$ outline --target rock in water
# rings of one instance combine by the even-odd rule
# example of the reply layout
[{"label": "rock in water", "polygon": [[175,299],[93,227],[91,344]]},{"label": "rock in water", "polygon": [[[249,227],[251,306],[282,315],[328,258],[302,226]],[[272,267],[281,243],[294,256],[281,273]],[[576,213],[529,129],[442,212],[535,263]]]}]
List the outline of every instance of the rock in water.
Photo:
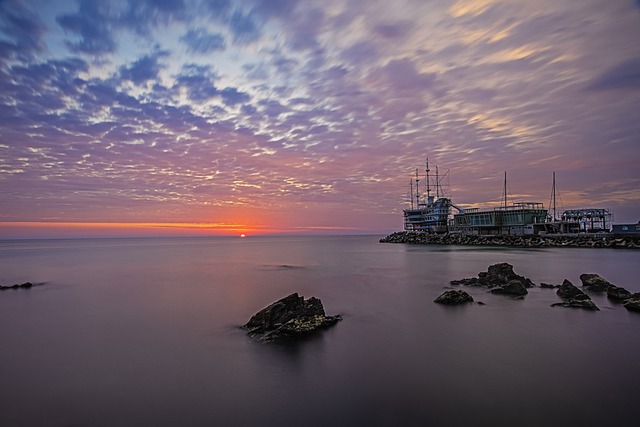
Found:
[{"label": "rock in water", "polygon": [[556,292],[558,296],[564,300],[576,299],[577,300],[589,299],[591,298],[581,290],[571,283],[569,280],[565,279],[561,285]]},{"label": "rock in water", "polygon": [[524,287],[530,287],[534,286],[533,282],[529,279],[514,273],[513,266],[507,263],[500,263],[489,266],[486,277],[490,286],[500,286],[508,284],[511,280],[517,280],[521,281]]},{"label": "rock in water", "polygon": [[562,284],[558,289],[556,294],[564,301],[550,305],[553,306],[559,306],[577,308],[583,308],[591,310],[600,310],[591,300],[590,297],[570,282],[569,280],[565,279]]},{"label": "rock in water", "polygon": [[632,311],[640,311],[640,293],[636,293],[632,295],[631,296],[631,297],[624,302],[624,307]]},{"label": "rock in water", "polygon": [[599,292],[603,292],[607,291],[610,287],[615,286],[597,274],[585,274],[580,274],[580,279],[583,287],[591,291]]},{"label": "rock in water", "polygon": [[612,286],[607,289],[607,297],[614,300],[623,301],[628,299],[632,297],[632,296],[631,292],[622,287],[620,287],[612,285]]},{"label": "rock in water", "polygon": [[489,266],[487,272],[480,272],[477,278],[466,278],[449,282],[453,285],[482,286],[490,288],[490,292],[496,294],[501,294],[517,296],[522,296],[528,294],[526,288],[535,286],[531,280],[517,274],[513,271],[513,266],[507,263],[497,263]]},{"label": "rock in water", "polygon": [[29,289],[34,285],[30,282],[26,282],[22,284],[17,284],[9,286],[4,286],[0,285],[0,290],[17,289],[21,288],[24,289]]},{"label": "rock in water", "polygon": [[518,296],[522,296],[528,294],[528,292],[524,285],[522,281],[517,279],[512,279],[507,284],[491,289],[490,292],[496,294],[501,294]]},{"label": "rock in water", "polygon": [[248,334],[258,338],[262,341],[269,341],[300,338],[316,331],[333,325],[343,318],[339,315],[333,316],[326,316],[321,300],[311,297],[306,300],[296,293],[294,293],[273,303],[257,313],[243,327],[248,329]]},{"label": "rock in water", "polygon": [[473,302],[473,297],[466,292],[461,290],[448,290],[434,300],[434,302],[449,305],[463,304],[464,303]]}]

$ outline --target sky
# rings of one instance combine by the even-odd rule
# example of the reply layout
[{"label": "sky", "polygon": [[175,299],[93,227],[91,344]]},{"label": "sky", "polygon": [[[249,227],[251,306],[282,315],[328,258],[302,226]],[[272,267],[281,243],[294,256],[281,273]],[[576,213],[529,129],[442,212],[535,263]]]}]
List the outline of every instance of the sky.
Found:
[{"label": "sky", "polygon": [[395,0],[245,0],[30,1],[0,0],[0,238],[82,236],[249,234],[345,234],[386,233],[402,229],[402,209],[407,208],[411,177],[429,161],[432,177],[437,165],[443,193],[460,207],[487,207],[500,203],[506,171],[510,200],[550,203],[553,171],[556,175],[559,208],[606,208],[613,212],[616,224],[640,221],[640,0]]}]

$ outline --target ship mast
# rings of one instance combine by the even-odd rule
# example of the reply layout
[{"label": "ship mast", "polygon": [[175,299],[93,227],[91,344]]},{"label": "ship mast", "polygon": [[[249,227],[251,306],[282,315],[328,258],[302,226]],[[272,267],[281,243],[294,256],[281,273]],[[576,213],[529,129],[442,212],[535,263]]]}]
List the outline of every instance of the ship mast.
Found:
[{"label": "ship mast", "polygon": [[503,199],[503,206],[506,210],[507,206],[507,173],[505,170],[504,175],[504,180]]},{"label": "ship mast", "polygon": [[557,216],[556,207],[556,183],[555,170],[553,173],[553,186],[552,190],[553,206],[553,221],[555,224]]},{"label": "ship mast", "polygon": [[413,192],[413,179],[410,179],[410,191],[409,196],[411,204],[411,208],[412,210],[414,209]]},{"label": "ship mast", "polygon": [[431,189],[430,188],[430,184],[429,171],[430,173],[429,164],[428,158],[427,156],[426,163],[426,185],[427,199],[430,200],[430,193]]},{"label": "ship mast", "polygon": [[440,198],[439,191],[439,174],[438,167],[436,164],[436,198],[438,199]]},{"label": "ship mast", "polygon": [[416,179],[415,177],[416,185],[416,208],[419,208],[420,204],[419,183],[419,174],[418,169],[417,167],[415,171]]}]

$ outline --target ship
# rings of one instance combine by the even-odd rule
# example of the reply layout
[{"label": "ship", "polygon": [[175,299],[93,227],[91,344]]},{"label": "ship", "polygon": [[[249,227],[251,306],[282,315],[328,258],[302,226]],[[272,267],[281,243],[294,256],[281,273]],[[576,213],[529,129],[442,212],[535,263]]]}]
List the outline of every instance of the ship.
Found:
[{"label": "ship", "polygon": [[427,158],[425,171],[426,185],[426,194],[420,194],[420,177],[417,168],[415,178],[411,182],[411,208],[403,210],[405,231],[436,233],[440,234],[449,233],[455,233],[473,235],[517,235],[536,234],[547,232],[548,226],[549,213],[542,203],[536,202],[514,202],[508,205],[507,200],[506,171],[505,175],[503,203],[499,206],[482,209],[478,208],[461,208],[453,203],[451,197],[441,197],[440,176],[436,165],[435,188],[436,196],[432,195],[429,162]]},{"label": "ship", "polygon": [[411,208],[403,210],[405,231],[417,231],[433,233],[448,233],[450,223],[453,208],[462,213],[462,210],[453,204],[450,197],[440,197],[441,191],[440,179],[437,166],[436,165],[435,187],[436,195],[431,194],[432,190],[432,185],[428,158],[425,167],[426,193],[421,195],[419,183],[420,183],[420,177],[418,169],[416,169],[415,178],[411,180],[411,189],[410,194]]}]

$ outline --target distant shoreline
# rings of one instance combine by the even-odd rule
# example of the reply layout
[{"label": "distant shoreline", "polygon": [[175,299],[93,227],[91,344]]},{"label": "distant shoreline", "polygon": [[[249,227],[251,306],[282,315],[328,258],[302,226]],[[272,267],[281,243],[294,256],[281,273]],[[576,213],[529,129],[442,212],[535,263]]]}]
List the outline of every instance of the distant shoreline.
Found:
[{"label": "distant shoreline", "polygon": [[432,244],[445,245],[497,246],[538,248],[543,247],[566,247],[601,248],[640,249],[640,237],[634,236],[624,236],[608,234],[548,235],[524,235],[520,236],[504,235],[473,235],[451,234],[440,234],[402,231],[393,233],[381,239],[380,243]]}]

